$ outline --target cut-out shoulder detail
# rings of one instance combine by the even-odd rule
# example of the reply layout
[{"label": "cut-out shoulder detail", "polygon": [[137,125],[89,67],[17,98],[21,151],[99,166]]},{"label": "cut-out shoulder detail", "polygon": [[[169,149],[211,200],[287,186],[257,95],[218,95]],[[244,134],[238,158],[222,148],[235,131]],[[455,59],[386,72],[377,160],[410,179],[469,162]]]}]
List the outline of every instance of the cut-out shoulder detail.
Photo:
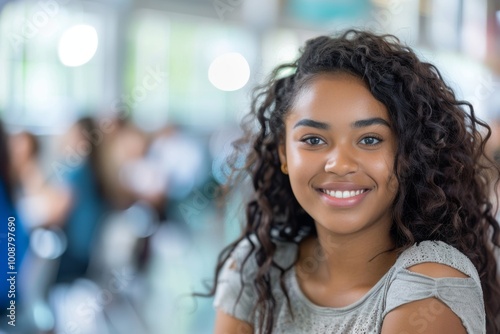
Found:
[{"label": "cut-out shoulder detail", "polygon": [[428,263],[430,262],[443,264],[451,267],[463,273],[473,279],[480,285],[480,279],[476,269],[468,257],[453,247],[441,241],[423,241],[409,248],[402,253],[396,262],[395,266],[399,269],[403,268],[407,269],[418,264]]},{"label": "cut-out shoulder detail", "polygon": [[408,270],[417,273],[430,277],[437,278],[451,277],[462,278],[469,278],[469,276],[458,270],[447,265],[438,263],[426,262],[427,263],[422,263],[414,265],[408,268]]}]

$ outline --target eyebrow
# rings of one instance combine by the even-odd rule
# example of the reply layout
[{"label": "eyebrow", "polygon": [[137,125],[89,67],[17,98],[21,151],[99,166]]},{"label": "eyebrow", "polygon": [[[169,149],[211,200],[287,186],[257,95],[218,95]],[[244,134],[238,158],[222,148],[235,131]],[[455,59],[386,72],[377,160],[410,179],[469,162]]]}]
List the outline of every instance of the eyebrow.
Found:
[{"label": "eyebrow", "polygon": [[323,130],[327,130],[330,129],[330,125],[326,123],[317,121],[310,119],[302,119],[296,123],[293,128],[295,129],[296,128],[300,126],[303,126],[315,128]]},{"label": "eyebrow", "polygon": [[373,118],[369,118],[369,119],[355,121],[352,125],[353,128],[360,128],[369,126],[374,125],[384,125],[390,128],[390,124],[385,120],[381,118],[377,117]]},{"label": "eyebrow", "polygon": [[[390,128],[390,124],[384,119],[377,117],[367,119],[355,121],[352,125],[353,128],[358,128],[367,127],[373,125],[384,125]],[[329,130],[331,126],[327,123],[321,122],[310,119],[302,119],[294,125],[294,129],[300,126],[303,126],[315,128],[323,130]]]}]

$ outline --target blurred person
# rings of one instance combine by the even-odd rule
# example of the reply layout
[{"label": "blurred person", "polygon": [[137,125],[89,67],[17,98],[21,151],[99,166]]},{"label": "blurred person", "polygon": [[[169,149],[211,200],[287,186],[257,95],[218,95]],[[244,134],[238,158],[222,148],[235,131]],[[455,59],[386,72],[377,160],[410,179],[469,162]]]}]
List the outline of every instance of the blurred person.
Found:
[{"label": "blurred person", "polygon": [[27,131],[22,131],[11,135],[9,144],[12,157],[11,162],[11,172],[15,177],[19,186],[29,193],[34,193],[45,184],[45,178],[39,164],[40,145],[39,141],[35,135]]},{"label": "blurred person", "polygon": [[[102,146],[102,156],[107,157],[102,162],[102,175],[104,180],[105,192],[111,206],[113,213],[105,223],[105,229],[100,237],[100,241],[96,256],[99,257],[101,252],[106,252],[106,256],[96,259],[94,272],[105,271],[116,266],[122,266],[126,263],[136,269],[142,269],[147,264],[149,256],[148,238],[154,225],[158,222],[163,207],[163,186],[157,166],[148,163],[145,158],[149,143],[148,136],[142,131],[129,119],[115,119],[112,132],[107,135]],[[114,248],[106,247],[114,242],[108,242],[120,239],[128,240],[126,248],[119,255]],[[139,214],[141,218],[128,225],[129,217],[141,211],[144,215]],[[117,221],[116,217],[121,217]]]},{"label": "blurred person", "polygon": [[[147,138],[135,125],[127,120],[113,119],[99,120],[84,116],[62,138],[63,150],[66,154],[58,168],[59,173],[71,195],[71,203],[63,227],[68,239],[67,250],[62,256],[57,283],[52,290],[52,307],[56,315],[56,331],[65,331],[68,323],[82,333],[94,333],[99,330],[106,331],[107,326],[114,328],[126,328],[132,332],[146,332],[142,329],[140,320],[130,295],[142,285],[139,272],[148,261],[148,250],[147,239],[153,231],[150,223],[156,219],[150,207],[133,187],[129,183],[129,178],[136,178],[145,170],[130,168],[144,157],[147,145]],[[91,320],[83,314],[76,312],[102,290],[111,293],[109,301],[92,310],[93,316]]]},{"label": "blurred person", "polygon": [[218,238],[221,234],[219,229],[214,228],[213,222],[218,220],[217,212],[213,206],[218,183],[209,177],[208,151],[206,146],[208,139],[204,141],[204,134],[192,132],[176,123],[170,123],[163,128],[151,134],[150,144],[144,158],[128,166],[129,184],[131,189],[135,189],[141,205],[145,202],[154,208],[159,223],[154,234],[148,239],[150,254],[149,265],[145,273],[149,278],[146,285],[147,298],[139,304],[146,317],[156,319],[150,322],[153,329],[162,328],[167,324],[170,332],[176,333],[185,332],[194,333],[211,321],[213,312],[209,303],[197,304],[196,314],[185,310],[190,302],[188,296],[197,282],[196,278],[205,274],[210,266],[206,260],[212,258],[219,249]]},{"label": "blurred person", "polygon": [[56,282],[70,282],[86,274],[96,234],[110,209],[110,205],[105,188],[104,176],[102,172],[102,159],[100,146],[104,139],[104,134],[99,132],[95,121],[90,117],[83,117],[74,124],[61,139],[63,146],[65,165],[58,170],[63,183],[69,195],[69,200],[65,209],[65,215],[62,221],[62,227],[67,239],[67,248],[60,260],[60,265]]},{"label": "blurred person", "polygon": [[246,156],[245,164],[233,166],[237,181],[250,177],[253,194],[246,202],[244,232],[220,254],[213,290],[217,310],[215,333],[401,333],[405,332],[491,334],[500,333],[500,285],[494,253],[500,248],[500,229],[494,216],[485,172],[495,167],[497,181],[499,168],[487,158],[485,148],[490,132],[489,126],[475,116],[474,109],[469,102],[458,100],[435,66],[419,59],[413,50],[391,35],[378,35],[367,31],[349,30],[336,36],[321,36],[308,40],[296,62],[276,67],[268,83],[256,90],[244,137],[236,143],[235,163],[241,155]]},{"label": "blurred person", "polygon": [[[159,180],[164,183],[165,195],[165,206],[162,215],[164,220],[181,221],[188,223],[186,215],[182,210],[182,203],[186,201],[192,202],[192,195],[197,196],[195,193],[197,187],[201,187],[209,180],[208,175],[209,167],[207,162],[205,149],[200,141],[195,137],[190,134],[177,124],[172,123],[166,126],[162,129],[154,134],[147,155],[147,160],[157,166],[162,176]],[[206,203],[207,207],[211,203]]]},{"label": "blurred person", "polygon": [[[52,323],[52,316],[47,301],[47,294],[54,281],[57,269],[58,259],[56,253],[48,254],[55,245],[52,230],[59,230],[69,198],[64,190],[51,183],[49,178],[43,170],[41,162],[41,147],[39,138],[31,132],[25,130],[10,135],[8,142],[10,158],[9,170],[13,181],[14,204],[18,214],[20,223],[16,225],[24,227],[29,237],[29,245],[21,266],[19,278],[17,282],[19,289],[23,292],[21,301],[25,306],[19,314],[22,325],[19,329],[24,328],[29,332],[36,332],[50,330]],[[36,316],[41,312],[48,315],[42,319]]]},{"label": "blurred person", "polygon": [[14,188],[16,204],[22,217],[24,222],[30,230],[40,226],[61,225],[69,199],[66,193],[62,189],[57,187],[50,183],[48,178],[41,167],[40,156],[40,143],[37,137],[28,131],[22,131],[11,135],[9,142],[9,149],[11,156],[10,171],[14,181]]},{"label": "blurred person", "polygon": [[[5,316],[11,312],[6,308],[10,307],[12,300],[16,303],[17,314],[19,315],[20,303],[20,296],[23,292],[19,284],[16,284],[17,288],[15,293],[9,297],[10,283],[7,279],[11,277],[7,272],[20,272],[28,245],[28,234],[16,211],[14,199],[14,181],[11,176],[10,163],[10,157],[8,149],[7,135],[4,129],[3,123],[0,119],[0,214],[1,223],[0,236],[0,268],[2,268],[0,279],[0,313],[3,319],[10,319]],[[8,248],[15,245],[15,260],[14,269],[8,271]],[[9,235],[15,238],[9,242]]]},{"label": "blurred person", "polygon": [[106,158],[102,160],[102,175],[105,182],[105,190],[114,208],[124,210],[134,203],[137,199],[137,195],[128,182],[127,176],[124,170],[127,166],[143,159],[148,147],[148,137],[133,123],[127,119],[114,119],[112,127],[114,129],[108,133],[105,138],[102,145],[101,154]]},{"label": "blurred person", "polygon": [[[104,142],[103,153],[106,157],[103,166],[103,175],[105,175],[107,192],[112,208],[112,213],[106,221],[102,233],[92,269],[94,273],[106,273],[118,267],[128,266],[137,270],[143,270],[149,260],[149,237],[162,217],[161,213],[164,207],[164,184],[158,166],[145,159],[149,143],[149,136],[128,119],[114,119],[113,131],[111,131]],[[121,253],[116,252],[117,247],[122,249]]]}]

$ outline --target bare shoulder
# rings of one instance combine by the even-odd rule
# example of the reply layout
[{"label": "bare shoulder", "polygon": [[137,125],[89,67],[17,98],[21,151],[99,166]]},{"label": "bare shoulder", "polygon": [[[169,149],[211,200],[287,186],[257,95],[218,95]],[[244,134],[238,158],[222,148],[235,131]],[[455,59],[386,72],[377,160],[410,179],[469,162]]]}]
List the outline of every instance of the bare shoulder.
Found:
[{"label": "bare shoulder", "polygon": [[252,326],[246,322],[238,319],[218,309],[216,316],[215,323],[215,327],[213,333],[216,334],[253,334],[254,332]]},{"label": "bare shoulder", "polygon": [[430,262],[423,263],[417,264],[408,268],[408,270],[424,275],[435,278],[455,277],[458,278],[468,278],[468,276],[460,271],[447,265],[438,263]]},{"label": "bare shoulder", "polygon": [[423,333],[432,334],[465,334],[467,333],[460,319],[449,307],[439,300],[435,298],[428,298],[412,302],[400,306],[388,313],[384,319],[381,334],[398,334],[402,333],[411,334]]}]

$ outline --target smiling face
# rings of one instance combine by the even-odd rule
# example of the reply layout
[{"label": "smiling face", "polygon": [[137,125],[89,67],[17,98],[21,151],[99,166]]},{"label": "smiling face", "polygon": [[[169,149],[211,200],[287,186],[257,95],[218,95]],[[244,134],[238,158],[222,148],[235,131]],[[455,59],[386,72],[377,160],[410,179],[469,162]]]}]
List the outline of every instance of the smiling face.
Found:
[{"label": "smiling face", "polygon": [[315,220],[318,231],[325,230],[338,235],[353,235],[367,230],[388,235],[392,221],[392,205],[397,192],[398,184],[393,168],[397,145],[396,136],[391,128],[387,108],[373,96],[361,80],[351,75],[340,74],[322,74],[312,79],[300,92],[285,119],[285,139],[279,150],[281,163],[286,163],[293,192],[301,206]]}]

